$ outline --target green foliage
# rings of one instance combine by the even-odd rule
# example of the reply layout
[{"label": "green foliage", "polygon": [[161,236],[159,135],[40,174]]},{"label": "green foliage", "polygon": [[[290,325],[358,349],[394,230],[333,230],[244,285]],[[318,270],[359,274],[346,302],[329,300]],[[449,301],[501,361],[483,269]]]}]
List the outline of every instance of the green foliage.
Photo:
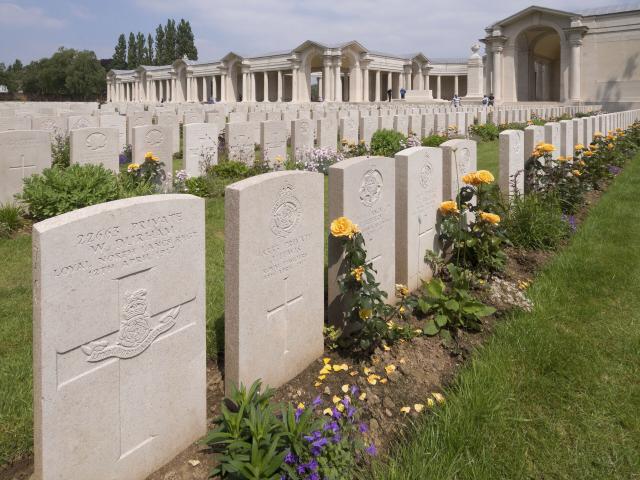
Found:
[{"label": "green foliage", "polygon": [[178,25],[176,35],[176,57],[181,58],[186,57],[191,60],[198,60],[198,55],[194,40],[194,36],[191,27],[190,22],[181,19]]},{"label": "green foliage", "polygon": [[128,165],[126,175],[131,178],[133,185],[140,185],[149,184],[158,187],[166,180],[166,173],[164,169],[165,164],[159,160],[160,159],[151,152],[147,152],[142,164],[132,163]]},{"label": "green foliage", "polygon": [[[211,475],[226,479],[264,480],[269,479],[299,480],[311,478],[334,480],[348,478],[355,469],[357,455],[363,451],[364,447],[358,427],[357,397],[359,390],[355,387],[332,409],[333,415],[326,417],[313,410],[323,408],[320,396],[308,407],[301,405],[297,407],[272,405],[271,400],[275,391],[268,388],[261,394],[261,380],[257,380],[248,391],[244,385],[233,389],[231,396],[223,400],[220,416],[215,420],[216,428],[203,440],[217,456],[218,466],[212,470]],[[337,409],[338,404],[343,413]]]},{"label": "green foliage", "polygon": [[505,130],[524,130],[528,125],[525,123],[513,122],[511,123],[506,123],[498,125],[497,129],[498,127],[499,132],[501,132]]},{"label": "green foliage", "polygon": [[145,65],[154,65],[154,43],[153,38],[150,33],[149,35],[148,33],[147,37],[146,56],[144,62]]},{"label": "green foliage", "polygon": [[423,328],[425,335],[432,336],[442,332],[447,338],[449,332],[455,336],[457,330],[461,328],[474,331],[480,331],[482,323],[482,318],[495,313],[495,309],[482,303],[473,297],[469,291],[465,272],[452,264],[448,264],[446,268],[452,280],[451,285],[447,286],[440,278],[435,278],[428,282],[424,282],[421,291],[417,294],[416,309],[424,315],[430,315]]},{"label": "green foliage", "polygon": [[249,167],[245,163],[233,161],[224,161],[210,167],[208,173],[215,176],[222,178],[244,178],[249,176]]},{"label": "green foliage", "polygon": [[443,143],[450,139],[445,135],[439,135],[435,134],[431,135],[422,138],[421,142],[422,146],[431,147],[439,147]]},{"label": "green foliage", "polygon": [[12,203],[6,203],[4,204],[0,204],[0,237],[6,237],[21,228],[24,222],[22,217],[23,213],[22,209],[19,205]]},{"label": "green foliage", "polygon": [[483,142],[487,142],[497,140],[499,136],[500,131],[496,125],[491,123],[480,125],[482,124],[475,124],[470,126],[469,129],[470,134],[475,136],[479,138]]},{"label": "green foliage", "polygon": [[53,167],[67,168],[70,164],[70,140],[68,135],[57,134],[51,144],[52,164]]},{"label": "green foliage", "polygon": [[177,59],[176,54],[176,44],[177,40],[176,35],[177,35],[176,31],[175,20],[168,19],[164,30],[165,36],[164,51],[165,49],[165,60],[168,65]]},{"label": "green foliage", "polygon": [[53,167],[44,170],[41,175],[34,175],[24,179],[23,193],[18,197],[26,204],[30,216],[39,221],[84,207],[117,199],[119,195],[118,183],[114,173],[100,165],[80,165],[76,164],[65,168]]},{"label": "green foliage", "polygon": [[146,51],[145,36],[139,31],[136,36],[136,54],[138,65],[144,65],[147,55]]},{"label": "green foliage", "polygon": [[353,157],[364,156],[369,154],[369,149],[364,141],[357,143],[355,141],[348,139],[343,139],[341,142],[341,150],[345,158],[349,158]]},{"label": "green foliage", "polygon": [[120,34],[115,49],[114,54],[112,58],[112,63],[111,68],[118,70],[123,70],[127,68],[127,64],[126,57],[127,50],[126,39],[124,34]]},{"label": "green foliage", "polygon": [[104,69],[96,57],[94,52],[61,48],[51,57],[32,62],[25,68],[23,78],[23,92],[32,97],[38,97],[75,100],[82,100],[97,99],[106,89],[106,75]]},{"label": "green foliage", "polygon": [[136,40],[135,34],[132,32],[130,32],[129,35],[127,53],[127,65],[128,69],[134,69],[139,66],[137,45]]},{"label": "green foliage", "polygon": [[165,34],[163,26],[161,24],[156,28],[155,45],[156,50],[155,57],[155,65],[165,65],[169,63],[166,57],[166,53],[165,44],[166,46]]},{"label": "green foliage", "polygon": [[388,157],[394,157],[396,153],[406,148],[407,137],[401,133],[394,130],[383,129],[375,132],[372,137],[370,146],[371,154]]},{"label": "green foliage", "polygon": [[513,197],[507,214],[504,219],[503,226],[506,236],[514,246],[530,250],[551,250],[557,248],[562,240],[568,237],[570,229],[568,223],[564,220],[559,200],[553,195],[546,195],[538,193],[533,193],[525,195],[517,195]]}]

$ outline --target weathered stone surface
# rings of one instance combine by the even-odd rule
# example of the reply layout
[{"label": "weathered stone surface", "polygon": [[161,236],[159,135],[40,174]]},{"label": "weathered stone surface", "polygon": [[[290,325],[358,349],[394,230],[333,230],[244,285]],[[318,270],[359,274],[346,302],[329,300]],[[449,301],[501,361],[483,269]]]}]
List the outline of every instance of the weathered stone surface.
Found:
[{"label": "weathered stone surface", "polygon": [[275,120],[271,121],[265,121],[261,123],[261,148],[264,161],[272,165],[281,165],[286,161],[287,155],[287,132],[286,123],[281,120]]},{"label": "weathered stone surface", "polygon": [[335,151],[337,146],[338,129],[337,120],[332,116],[330,117],[317,119],[317,143],[319,148],[328,148]]},{"label": "weathered stone surface", "polygon": [[188,195],[153,195],[122,200],[80,209],[36,224],[33,229],[34,329],[34,418],[35,479],[143,480],[206,432],[205,275],[204,248],[204,200]]},{"label": "weathered stone surface", "polygon": [[440,145],[443,150],[443,198],[446,200],[455,199],[460,189],[464,185],[461,178],[466,174],[477,170],[477,145],[475,141],[461,140],[450,140]]},{"label": "weathered stone surface", "polygon": [[29,131],[13,130],[11,131],[0,132],[0,203],[13,202],[15,194],[22,192],[23,179],[33,174],[40,173],[43,169],[51,166],[51,145],[50,132],[33,130]]},{"label": "weathered stone surface", "polygon": [[517,193],[524,194],[524,172],[525,162],[524,133],[520,130],[504,130],[499,135],[499,185],[501,190],[504,195],[512,196]]},{"label": "weathered stone surface", "polygon": [[303,152],[314,148],[314,144],[313,121],[309,119],[300,119],[292,121],[291,126],[291,145],[293,154],[295,158],[301,158]]},{"label": "weathered stone surface", "polygon": [[204,174],[207,166],[217,165],[218,161],[218,131],[216,126],[211,123],[188,123],[183,126],[184,131],[183,135],[184,147],[183,145],[184,165],[184,169],[189,176],[200,176]]},{"label": "weathered stone surface", "polygon": [[243,162],[249,165],[253,165],[255,161],[255,147],[256,143],[254,137],[254,129],[253,124],[246,122],[231,122],[226,124],[225,131],[225,141],[227,148],[229,160]]},{"label": "weathered stone surface", "polygon": [[241,382],[248,386],[260,377],[265,384],[276,387],[293,378],[323,352],[324,290],[324,268],[323,203],[324,179],[322,174],[294,171],[269,173],[244,180],[226,188],[225,198],[225,388],[228,393],[232,386]]},{"label": "weathered stone surface", "polygon": [[103,128],[115,128],[118,130],[119,146],[119,150],[123,151],[127,144],[127,128],[126,117],[120,115],[112,114],[107,114],[99,116],[99,126]]},{"label": "weathered stone surface", "polygon": [[119,169],[119,154],[120,152],[118,130],[114,128],[79,128],[70,130],[70,159],[71,163],[84,164],[101,164],[106,168],[118,173]]},{"label": "weathered stone surface", "polygon": [[413,147],[400,152],[395,156],[396,184],[396,282],[407,285],[411,291],[418,288],[422,280],[428,280],[432,274],[430,266],[424,261],[426,250],[438,252],[438,244],[436,227],[438,207],[442,201],[442,152],[441,148],[421,147]]},{"label": "weathered stone surface", "polygon": [[159,161],[164,163],[166,172],[173,172],[173,148],[172,143],[173,141],[171,131],[169,127],[158,125],[149,125],[133,128],[133,136],[132,151],[134,163],[142,164],[146,153],[150,151],[159,158]]},{"label": "weathered stone surface", "polygon": [[[329,168],[329,216],[330,220],[344,215],[359,226],[365,240],[368,258],[373,264],[373,268],[377,270],[376,279],[380,284],[380,288],[388,293],[390,302],[394,302],[395,277],[395,159],[383,157],[357,157],[342,161]],[[342,321],[342,307],[337,281],[338,276],[343,273],[342,256],[343,251],[342,240],[329,236],[329,247],[328,299],[329,311],[330,322],[338,323]]]}]

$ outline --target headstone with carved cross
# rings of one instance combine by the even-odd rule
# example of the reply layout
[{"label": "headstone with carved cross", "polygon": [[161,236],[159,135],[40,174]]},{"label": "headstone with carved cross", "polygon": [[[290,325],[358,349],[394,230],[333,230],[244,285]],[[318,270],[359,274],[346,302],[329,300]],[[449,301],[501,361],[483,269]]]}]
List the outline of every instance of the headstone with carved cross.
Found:
[{"label": "headstone with carved cross", "polygon": [[36,479],[85,479],[134,480],[143,479],[170,460],[206,432],[205,284],[204,271],[204,200],[189,195],[156,195],[120,200],[77,210],[36,224],[33,229],[34,329],[34,442]]},{"label": "headstone with carved cross", "polygon": [[301,372],[323,352],[324,293],[324,238],[323,234],[324,204],[324,178],[322,174],[297,171],[281,171],[261,175],[241,181],[227,187],[225,194],[225,388],[228,394],[233,385],[249,385],[261,378],[264,384],[277,387],[290,380]]},{"label": "headstone with carved cross", "polygon": [[438,252],[438,237],[436,232],[438,207],[442,201],[442,152],[441,148],[421,147],[413,147],[397,153],[395,157],[396,173],[396,282],[407,285],[411,291],[420,286],[422,280],[431,279],[432,273],[429,263],[424,261],[427,250]]},{"label": "headstone with carved cross", "polygon": [[[395,298],[394,292],[395,286],[395,159],[382,157],[356,157],[339,162],[329,168],[329,217],[331,221],[343,215],[359,226],[365,241],[365,247],[367,251],[367,259],[376,271],[376,281],[380,284],[380,288],[388,293],[388,301],[393,302]],[[342,327],[344,299],[340,295],[337,279],[344,272],[343,259],[343,241],[329,236],[328,298],[329,312],[329,321]]]},{"label": "headstone with carved cross", "polygon": [[10,131],[0,132],[0,203],[10,202],[14,201],[14,195],[22,192],[23,179],[40,172],[44,169],[51,166],[51,141],[49,132],[32,130],[28,131],[14,130]]},{"label": "headstone with carved cross", "polygon": [[205,174],[207,166],[212,166],[218,164],[218,129],[216,125],[212,123],[190,123],[183,126],[184,135],[183,140],[184,170],[191,176],[201,176]]}]

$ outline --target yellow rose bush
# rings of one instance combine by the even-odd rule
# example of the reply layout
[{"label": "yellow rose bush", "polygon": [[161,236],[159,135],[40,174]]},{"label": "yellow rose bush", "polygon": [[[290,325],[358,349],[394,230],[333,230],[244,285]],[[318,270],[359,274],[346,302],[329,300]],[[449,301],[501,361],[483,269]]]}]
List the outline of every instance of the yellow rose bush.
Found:
[{"label": "yellow rose bush", "polygon": [[141,164],[137,163],[132,163],[127,166],[128,182],[134,187],[154,186],[155,190],[159,189],[160,185],[165,181],[167,176],[164,170],[164,163],[160,161],[160,158],[150,151],[147,151],[144,156],[144,160]]},{"label": "yellow rose bush", "polygon": [[331,242],[340,242],[344,252],[341,271],[346,272],[339,276],[338,281],[343,309],[345,332],[339,339],[337,344],[354,352],[367,353],[384,344],[390,344],[398,339],[410,336],[410,330],[395,326],[389,327],[388,322],[395,317],[401,317],[399,310],[402,305],[394,307],[386,304],[387,293],[381,290],[375,279],[375,271],[371,262],[367,260],[367,255],[364,238],[357,225],[347,217],[338,217],[330,223]]}]

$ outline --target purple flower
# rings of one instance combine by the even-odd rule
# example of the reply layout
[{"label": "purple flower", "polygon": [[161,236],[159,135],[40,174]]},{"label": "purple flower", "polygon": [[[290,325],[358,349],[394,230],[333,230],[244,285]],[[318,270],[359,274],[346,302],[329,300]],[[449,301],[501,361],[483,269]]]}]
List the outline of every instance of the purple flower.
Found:
[{"label": "purple flower", "polygon": [[298,422],[301,415],[303,414],[304,410],[303,408],[297,408],[294,415],[296,423],[297,422]]},{"label": "purple flower", "polygon": [[318,447],[322,447],[326,445],[328,442],[327,438],[323,437],[317,440],[312,443],[312,446]]},{"label": "purple flower", "polygon": [[563,213],[562,219],[567,222],[570,228],[574,231],[576,231],[577,227],[575,216],[571,215],[564,215]]},{"label": "purple flower", "polygon": [[352,385],[350,390],[353,397],[354,396],[358,396],[358,395],[360,391],[357,385]]},{"label": "purple flower", "polygon": [[365,450],[368,455],[374,456],[378,454],[377,449],[375,446],[375,444],[371,443],[371,445]]},{"label": "purple flower", "polygon": [[318,462],[314,459],[312,459],[312,460],[305,464],[302,464],[302,468],[303,467],[310,472],[316,471],[318,468]]},{"label": "purple flower", "polygon": [[305,473],[305,465],[303,464],[296,466],[296,472],[301,475]]},{"label": "purple flower", "polygon": [[613,175],[617,175],[621,172],[621,168],[613,165],[609,165],[608,168],[609,172]]},{"label": "purple flower", "polygon": [[319,431],[314,431],[310,434],[312,435],[307,435],[303,437],[306,440],[311,443],[321,438],[322,436],[321,432]]},{"label": "purple flower", "polygon": [[297,462],[297,458],[290,450],[284,458],[284,462],[289,465],[292,465],[296,463]]},{"label": "purple flower", "polygon": [[369,429],[366,423],[360,423],[359,428],[360,433],[367,433]]},{"label": "purple flower", "polygon": [[352,406],[348,406],[346,409],[346,416],[351,419],[354,415],[356,412],[356,408]]},{"label": "purple flower", "polygon": [[319,395],[313,400],[312,405],[313,407],[317,407],[321,405],[322,404],[322,400],[320,395]]},{"label": "purple flower", "polygon": [[308,478],[308,480],[320,480],[320,477],[318,473],[317,472],[313,472]]},{"label": "purple flower", "polygon": [[328,431],[326,430],[330,430],[334,433],[338,432],[340,430],[340,426],[339,425],[336,421],[326,423],[323,427],[323,430]]},{"label": "purple flower", "polygon": [[335,444],[339,443],[342,439],[342,435],[340,433],[336,433],[331,441]]},{"label": "purple flower", "polygon": [[333,418],[338,419],[342,418],[342,415],[339,410],[338,411],[336,407],[333,407],[332,412],[332,416]]}]

